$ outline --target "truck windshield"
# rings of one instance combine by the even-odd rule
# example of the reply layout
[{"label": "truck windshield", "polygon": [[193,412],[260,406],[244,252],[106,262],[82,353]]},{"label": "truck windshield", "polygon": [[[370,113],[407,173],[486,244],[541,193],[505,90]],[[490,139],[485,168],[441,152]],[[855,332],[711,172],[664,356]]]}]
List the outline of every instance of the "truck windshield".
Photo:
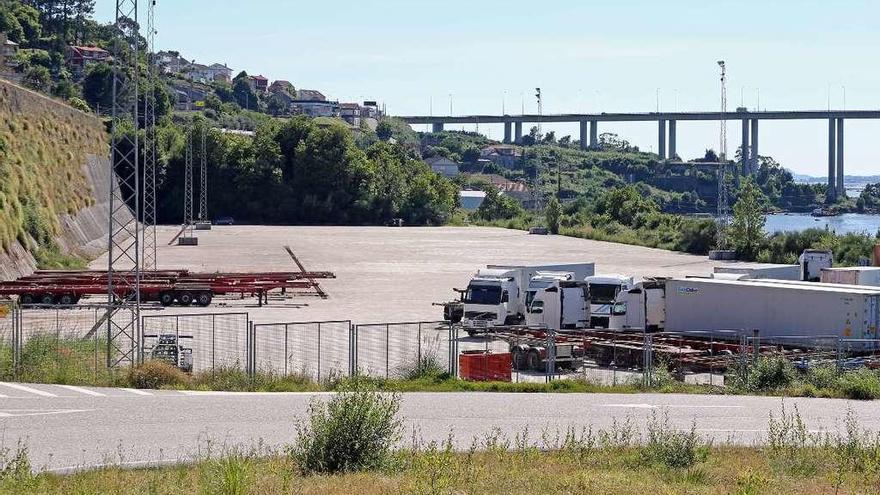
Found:
[{"label": "truck windshield", "polygon": [[464,303],[469,304],[475,304],[496,305],[501,303],[502,295],[501,286],[483,285],[469,285],[468,289],[464,296]]},{"label": "truck windshield", "polygon": [[621,286],[614,284],[590,284],[589,288],[591,303],[597,304],[609,304],[614,302]]}]

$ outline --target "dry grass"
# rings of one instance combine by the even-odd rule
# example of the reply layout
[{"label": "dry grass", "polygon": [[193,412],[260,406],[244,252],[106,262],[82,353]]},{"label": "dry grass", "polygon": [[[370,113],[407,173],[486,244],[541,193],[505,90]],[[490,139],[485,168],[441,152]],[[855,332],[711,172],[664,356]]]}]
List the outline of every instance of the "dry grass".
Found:
[{"label": "dry grass", "polygon": [[99,120],[48,98],[4,82],[0,82],[0,251],[6,250],[16,240],[31,251],[50,248],[54,237],[59,233],[59,215],[65,213],[72,214],[93,203],[93,197],[82,168],[88,154],[106,154],[109,146],[105,129]]},{"label": "dry grass", "polygon": [[[796,493],[806,495],[836,493],[877,493],[878,486],[864,475],[849,474],[839,487],[832,469],[819,471],[809,476],[794,477],[775,468],[767,455],[756,449],[714,448],[707,461],[694,467],[679,470],[657,466],[648,466],[635,461],[634,451],[612,450],[597,453],[582,461],[565,452],[490,452],[456,454],[437,451],[402,460],[402,469],[328,476],[300,476],[293,462],[284,457],[254,458],[240,455],[222,460],[206,461],[195,465],[160,469],[132,470],[113,468],[69,476],[41,475],[30,481],[25,491],[43,493],[127,493],[252,493],[264,495],[288,493],[324,495],[345,494],[517,494],[556,493],[642,495],[646,493],[667,494],[733,494]],[[244,491],[240,491],[239,480],[244,480]]]}]

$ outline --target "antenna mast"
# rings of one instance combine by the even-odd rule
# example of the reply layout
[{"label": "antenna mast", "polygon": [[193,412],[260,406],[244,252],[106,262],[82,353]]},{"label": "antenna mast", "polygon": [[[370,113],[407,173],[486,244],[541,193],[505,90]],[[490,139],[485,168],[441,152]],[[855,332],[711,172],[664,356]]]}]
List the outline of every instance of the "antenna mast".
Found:
[{"label": "antenna mast", "polygon": [[142,270],[157,270],[157,238],[156,227],[157,221],[156,198],[156,162],[157,154],[156,115],[155,111],[158,76],[155,57],[155,40],[156,36],[155,19],[156,0],[149,0],[148,8],[147,31],[148,50],[147,59],[147,85],[144,101],[144,135],[145,139],[143,154],[144,161],[143,172],[143,217]]},{"label": "antenna mast", "polygon": [[719,163],[717,177],[718,175],[718,195],[717,202],[718,212],[717,241],[719,250],[727,248],[727,240],[726,235],[729,222],[729,213],[727,189],[726,167],[727,163],[727,122],[726,118],[727,108],[726,71],[726,66],[725,61],[721,60],[717,62],[721,71],[721,99],[720,140]]}]

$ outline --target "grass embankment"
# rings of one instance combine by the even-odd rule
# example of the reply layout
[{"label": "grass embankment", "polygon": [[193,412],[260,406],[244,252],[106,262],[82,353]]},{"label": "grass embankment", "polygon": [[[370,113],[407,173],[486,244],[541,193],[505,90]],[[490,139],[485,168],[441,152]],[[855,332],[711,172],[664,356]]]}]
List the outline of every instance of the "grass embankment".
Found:
[{"label": "grass embankment", "polygon": [[59,215],[72,214],[94,203],[94,198],[82,169],[89,154],[106,155],[108,148],[106,132],[100,121],[55,101],[4,82],[0,82],[0,252],[7,251],[16,240],[33,254],[42,268],[68,267],[83,267],[84,261],[73,255],[61,253],[55,241],[60,232]]},{"label": "grass embankment", "polygon": [[536,436],[525,430],[508,439],[495,430],[473,440],[469,450],[456,451],[451,440],[441,443],[424,443],[415,438],[410,449],[389,448],[402,434],[402,424],[397,416],[399,399],[358,391],[313,404],[309,420],[298,423],[295,443],[283,449],[232,450],[187,465],[134,470],[112,467],[66,475],[32,474],[25,447],[0,453],[0,490],[12,493],[168,493],[269,494],[282,493],[323,494],[523,494],[546,493],[619,494],[668,493],[748,495],[770,493],[827,494],[832,493],[877,493],[880,488],[880,441],[871,433],[858,429],[856,417],[849,413],[839,435],[808,433],[797,411],[770,419],[765,448],[745,448],[723,445],[713,446],[692,429],[684,431],[673,428],[666,417],[655,414],[649,418],[643,432],[630,421],[615,423],[609,430],[575,429]]},{"label": "grass embankment", "polygon": [[[832,364],[801,370],[785,359],[769,357],[728,369],[724,379],[725,387],[689,384],[676,379],[667,367],[659,366],[652,372],[652,383],[644,384],[639,373],[636,378],[609,385],[591,381],[588,375],[562,378],[546,383],[477,382],[453,379],[440,364],[430,359],[398,369],[390,379],[361,378],[377,389],[393,392],[496,392],[519,393],[643,393],[738,394],[799,397],[845,398],[863,400],[880,399],[880,371],[867,369],[840,371]],[[261,371],[250,377],[240,366],[221,366],[212,371],[186,374],[161,361],[150,361],[133,369],[110,372],[106,366],[106,342],[100,340],[57,339],[53,336],[36,336],[28,340],[22,349],[19,373],[13,377],[11,347],[0,345],[0,380],[16,379],[21,382],[95,386],[120,386],[141,388],[218,391],[300,392],[337,391],[349,385],[352,379],[336,376],[318,381],[302,374],[283,374]]]}]

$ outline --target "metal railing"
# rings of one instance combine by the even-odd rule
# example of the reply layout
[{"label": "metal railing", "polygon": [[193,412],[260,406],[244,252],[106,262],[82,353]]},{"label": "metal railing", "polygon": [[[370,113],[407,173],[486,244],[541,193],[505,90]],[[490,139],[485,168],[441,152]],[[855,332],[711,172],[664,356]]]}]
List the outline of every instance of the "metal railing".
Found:
[{"label": "metal railing", "polygon": [[253,324],[254,371],[285,375],[298,374],[320,381],[353,374],[354,353],[352,324],[350,320],[335,321],[292,322],[261,324]]}]

